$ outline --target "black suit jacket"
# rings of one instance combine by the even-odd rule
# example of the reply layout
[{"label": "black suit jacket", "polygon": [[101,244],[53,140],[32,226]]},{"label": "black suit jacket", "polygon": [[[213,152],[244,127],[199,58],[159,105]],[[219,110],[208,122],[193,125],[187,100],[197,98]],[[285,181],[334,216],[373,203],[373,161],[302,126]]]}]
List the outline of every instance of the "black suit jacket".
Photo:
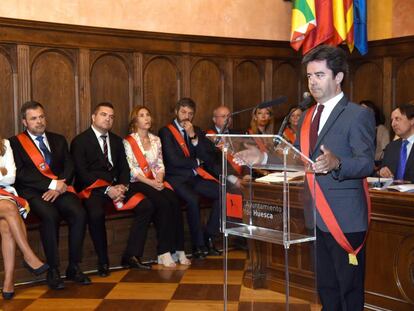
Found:
[{"label": "black suit jacket", "polygon": [[[384,167],[388,167],[394,175],[394,177],[397,172],[399,163],[400,153],[402,142],[401,137],[400,139],[390,142],[386,147],[384,151],[384,155],[381,166]],[[411,181],[409,182],[414,182],[414,148],[412,148],[406,162],[406,167],[404,175],[404,180]]]},{"label": "black suit jacket", "polygon": [[[111,156],[113,164],[113,168],[109,171],[106,165],[105,157],[94,132],[91,127],[74,138],[71,144],[71,152],[75,163],[76,173],[75,188],[80,191],[91,185],[98,179],[102,179],[112,184],[129,184],[130,172],[126,157],[122,138],[109,131],[109,141]],[[107,187],[101,187],[103,188],[93,190],[95,191],[104,192]]]},{"label": "black suit jacket", "polygon": [[[208,142],[202,130],[198,127],[194,127],[196,135],[198,136],[198,143],[196,147],[190,145],[191,151],[193,156],[187,157],[185,155],[172,133],[167,127],[160,128],[159,134],[162,144],[163,157],[166,173],[166,180],[172,180],[176,178],[182,180],[194,176],[193,170],[198,167],[197,158],[209,163],[211,162],[211,155],[209,152]],[[176,127],[175,122],[171,123]]]},{"label": "black suit jacket", "polygon": [[[36,168],[30,157],[23,148],[23,147],[15,135],[10,140],[16,165],[16,180],[15,185],[17,190],[20,195],[27,199],[31,199],[35,196],[41,195],[47,191],[52,179],[45,176]],[[74,177],[74,164],[71,156],[68,150],[68,145],[64,136],[50,132],[45,132],[51,151],[51,159],[50,168],[55,175],[60,179],[66,179],[66,184],[71,184]],[[30,138],[29,133],[25,132],[23,133]],[[36,146],[35,142],[32,143]]]}]

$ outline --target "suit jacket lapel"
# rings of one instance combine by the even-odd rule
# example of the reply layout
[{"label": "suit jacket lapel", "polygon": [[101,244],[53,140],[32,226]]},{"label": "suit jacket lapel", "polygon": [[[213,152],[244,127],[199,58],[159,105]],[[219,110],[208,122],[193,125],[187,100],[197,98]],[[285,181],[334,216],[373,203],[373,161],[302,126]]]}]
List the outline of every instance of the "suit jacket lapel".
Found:
[{"label": "suit jacket lapel", "polygon": [[45,135],[47,139],[47,141],[49,145],[51,156],[51,161],[50,165],[51,164],[54,162],[55,156],[55,152],[56,148],[54,147],[56,147],[54,143],[55,143],[50,137],[46,131],[45,134]]},{"label": "suit jacket lapel", "polygon": [[97,150],[99,157],[103,165],[106,166],[105,158],[101,147],[97,137],[91,127],[89,129],[89,139],[95,150]]},{"label": "suit jacket lapel", "polygon": [[344,96],[338,103],[332,111],[323,127],[318,136],[316,144],[315,143],[314,154],[319,149],[321,142],[322,141],[324,137],[335,122],[336,120],[345,108],[348,102],[347,98]]},{"label": "suit jacket lapel", "polygon": [[116,147],[114,142],[113,137],[111,132],[108,132],[108,135],[110,146],[111,157],[113,166],[115,166],[116,160],[116,156],[117,152]]}]

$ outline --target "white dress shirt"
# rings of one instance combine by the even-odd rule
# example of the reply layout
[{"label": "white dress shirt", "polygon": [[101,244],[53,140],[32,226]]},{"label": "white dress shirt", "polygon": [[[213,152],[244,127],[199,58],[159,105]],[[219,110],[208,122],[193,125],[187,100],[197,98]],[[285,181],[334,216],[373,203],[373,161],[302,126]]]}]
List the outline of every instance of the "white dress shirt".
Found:
[{"label": "white dress shirt", "polygon": [[113,163],[111,154],[110,141],[109,136],[109,132],[103,134],[96,129],[95,129],[93,125],[91,127],[94,132],[96,136],[101,149],[102,153],[104,153],[104,145],[103,140],[101,137],[102,135],[106,135],[106,139],[108,151],[108,159],[111,165],[113,166]]}]

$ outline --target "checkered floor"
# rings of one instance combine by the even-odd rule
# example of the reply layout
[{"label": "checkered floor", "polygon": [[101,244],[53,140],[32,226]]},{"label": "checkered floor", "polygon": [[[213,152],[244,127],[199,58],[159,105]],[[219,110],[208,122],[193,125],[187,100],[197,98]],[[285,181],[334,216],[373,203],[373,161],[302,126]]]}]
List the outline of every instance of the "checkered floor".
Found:
[{"label": "checkered floor", "polygon": [[[113,271],[110,277],[104,278],[92,276],[93,285],[83,286],[69,282],[65,282],[65,289],[58,291],[49,290],[45,284],[16,287],[16,296],[12,301],[0,301],[0,310],[124,310],[143,310],[147,311],[156,310],[164,310],[168,311],[179,310],[194,310],[198,311],[209,310],[223,310],[223,274],[222,265],[223,261],[221,257],[210,257],[204,260],[194,260],[190,268],[179,266],[173,269],[154,265],[152,271],[126,270]],[[228,268],[229,266],[228,310],[285,310],[283,295],[267,290],[252,290],[241,285],[246,256],[244,252],[234,251],[229,253]],[[291,304],[290,310],[319,310],[318,306],[311,305],[305,301],[294,299]]]}]

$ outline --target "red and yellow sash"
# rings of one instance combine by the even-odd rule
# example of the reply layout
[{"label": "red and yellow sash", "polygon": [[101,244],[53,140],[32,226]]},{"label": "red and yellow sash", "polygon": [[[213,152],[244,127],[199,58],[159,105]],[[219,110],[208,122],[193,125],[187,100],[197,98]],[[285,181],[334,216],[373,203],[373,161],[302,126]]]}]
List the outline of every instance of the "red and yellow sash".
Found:
[{"label": "red and yellow sash", "polygon": [[[174,137],[180,146],[183,152],[186,157],[190,157],[190,153],[188,148],[185,142],[183,137],[174,125],[170,124],[166,126],[172,133]],[[199,175],[203,178],[207,180],[210,180],[218,182],[218,180],[211,175],[201,167],[198,167],[195,169]]]},{"label": "red and yellow sash", "polygon": [[[243,174],[242,173],[242,167],[236,163],[235,163],[233,159],[234,159],[233,155],[229,153],[228,152],[226,157],[228,162],[239,175]],[[208,134],[217,134],[216,132],[210,129],[205,132]],[[223,153],[223,145],[221,144],[215,146],[220,149]]]},{"label": "red and yellow sash", "polygon": [[[79,193],[78,194],[79,198],[84,199],[85,199],[89,198],[93,189],[112,185],[110,183],[102,179],[97,179],[95,182],[83,190]],[[126,210],[133,209],[138,203],[142,201],[145,197],[142,193],[136,193],[125,203],[120,207],[116,207],[117,210]]]},{"label": "red and yellow sash", "polygon": [[[310,191],[315,201],[316,207],[324,222],[332,235],[339,245],[348,253],[349,259],[349,263],[353,265],[358,265],[357,257],[356,256],[363,246],[367,237],[367,234],[364,240],[357,249],[353,249],[353,248],[345,236],[338,223],[329,205],[323,192],[316,179],[312,178],[314,174],[307,173],[306,176],[309,189],[315,189],[315,193]],[[309,137],[311,122],[316,105],[309,109],[304,119],[300,135],[300,144],[302,153],[310,157]],[[364,190],[366,198],[368,210],[368,226],[371,218],[371,203],[368,190],[368,184],[365,178],[363,182]]]},{"label": "red and yellow sash", "polygon": [[[258,147],[260,151],[264,153],[267,152],[267,149],[262,139],[258,138],[259,137],[255,137],[253,138]],[[254,134],[251,128],[250,128],[247,130],[248,134],[253,135],[254,135]]]},{"label": "red and yellow sash", "polygon": [[[133,153],[139,165],[145,176],[146,177],[150,179],[155,179],[155,178],[144,155],[139,147],[139,146],[135,139],[130,135],[128,135],[125,139],[130,145]],[[163,183],[165,187],[171,190],[173,190],[172,186],[167,182],[165,180]]]},{"label": "red and yellow sash", "polygon": [[283,133],[283,135],[286,139],[287,140],[291,143],[293,144],[295,142],[296,136],[295,132],[290,128],[288,127],[286,127]]},{"label": "red and yellow sash", "polygon": [[[58,178],[52,171],[49,166],[44,160],[44,157],[29,136],[23,133],[17,134],[17,138],[25,151],[35,166],[41,174],[53,180],[57,180]],[[73,186],[67,186],[67,191],[76,194],[76,192]]]},{"label": "red and yellow sash", "polygon": [[15,201],[18,206],[20,214],[24,217],[22,218],[26,218],[28,213],[29,213],[30,209],[28,202],[23,198],[16,196],[1,188],[0,189],[0,195],[3,196],[9,197],[13,200]]}]

